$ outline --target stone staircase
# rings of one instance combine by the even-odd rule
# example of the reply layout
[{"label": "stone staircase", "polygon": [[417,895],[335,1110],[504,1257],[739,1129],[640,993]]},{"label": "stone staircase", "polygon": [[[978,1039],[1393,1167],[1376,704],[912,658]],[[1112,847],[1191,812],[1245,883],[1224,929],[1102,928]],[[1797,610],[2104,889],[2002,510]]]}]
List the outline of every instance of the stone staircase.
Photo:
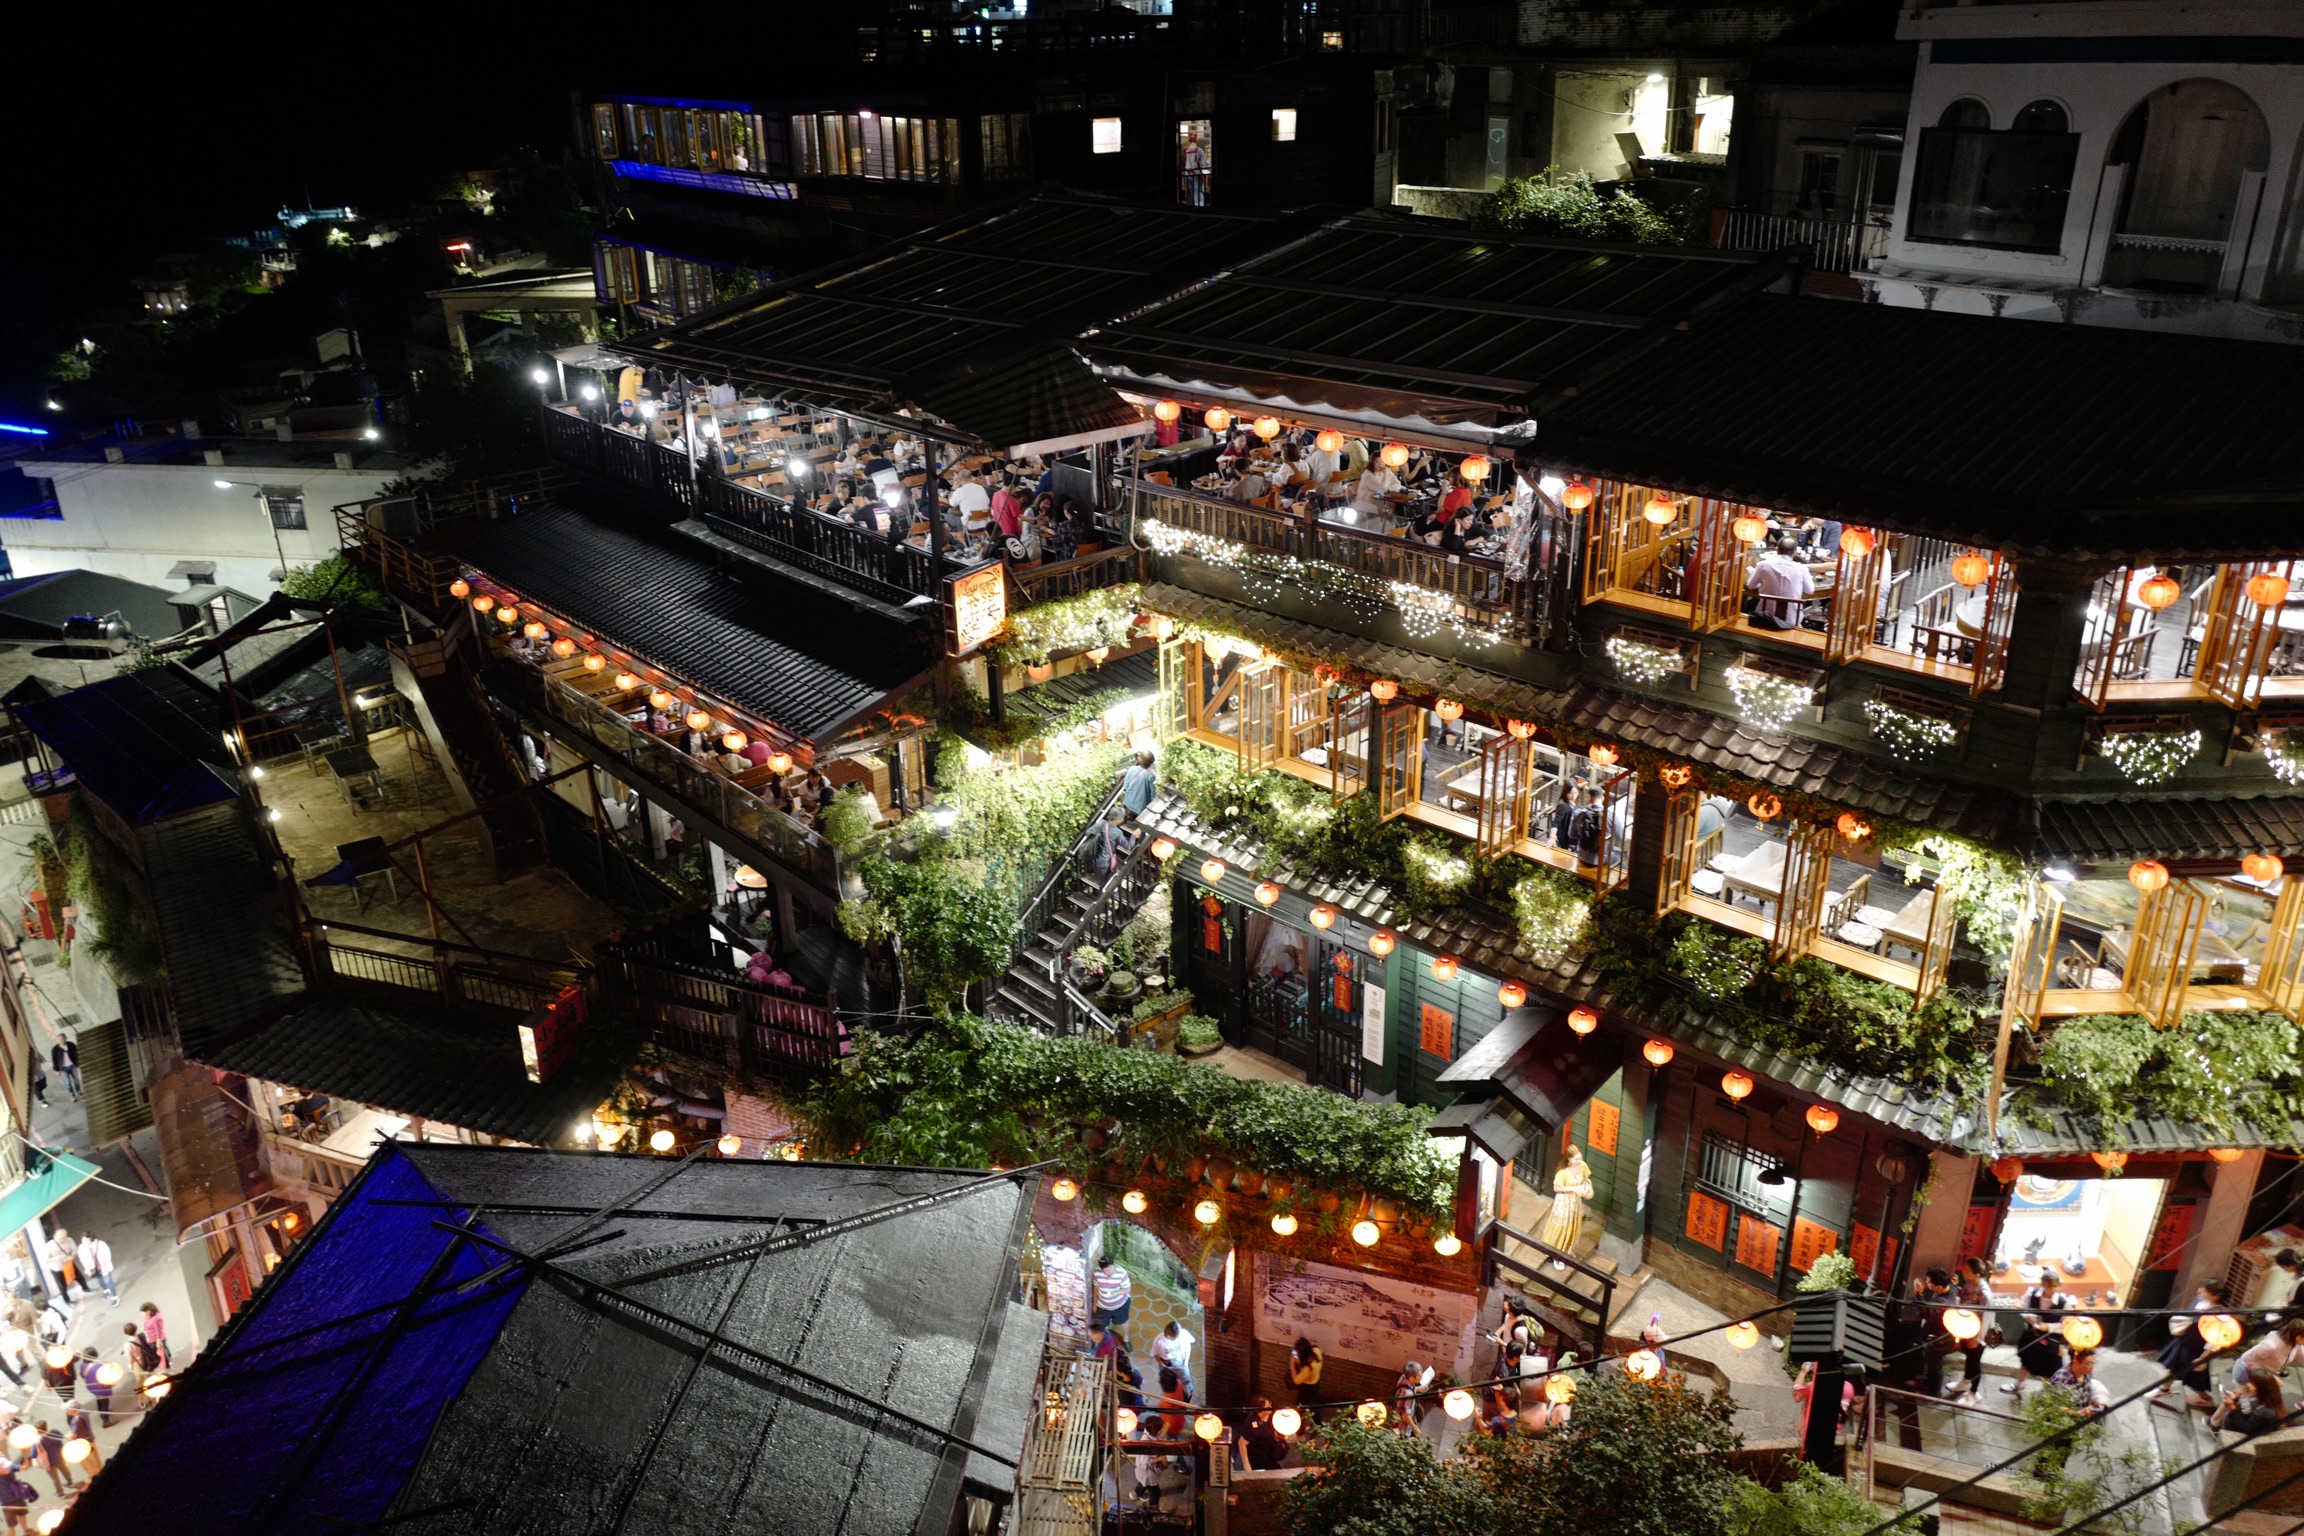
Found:
[{"label": "stone staircase", "polygon": [[1112,876],[1101,879],[1090,871],[1091,853],[1108,810],[1117,800],[1117,787],[1098,808],[1056,864],[1019,921],[1020,942],[1013,963],[992,985],[985,1004],[990,1015],[1053,1036],[1093,1034],[1117,1040],[1121,1030],[1065,981],[1065,962],[1081,944],[1108,944],[1134,915],[1161,877],[1145,840]]}]

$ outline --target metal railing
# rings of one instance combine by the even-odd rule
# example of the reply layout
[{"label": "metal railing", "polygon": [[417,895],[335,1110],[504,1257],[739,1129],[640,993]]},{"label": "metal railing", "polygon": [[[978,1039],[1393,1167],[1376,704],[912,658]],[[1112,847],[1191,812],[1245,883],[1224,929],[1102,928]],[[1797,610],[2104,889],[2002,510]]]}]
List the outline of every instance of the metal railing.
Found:
[{"label": "metal railing", "polygon": [[662,792],[686,803],[736,836],[767,852],[786,868],[830,886],[837,872],[831,847],[820,836],[678,748],[635,725],[583,693],[569,688],[535,668],[498,652],[486,664],[489,686],[503,696],[565,725],[620,765]]},{"label": "metal railing", "polygon": [[519,956],[433,940],[429,956],[342,942],[344,933],[414,946],[428,942],[414,937],[347,924],[314,922],[308,925],[308,944],[318,980],[343,991],[430,998],[451,1012],[491,1009],[522,1016],[546,1005],[581,978],[575,970]]},{"label": "metal railing", "polygon": [[1399,584],[1440,599],[1447,618],[1470,627],[1498,630],[1507,638],[1527,642],[1541,629],[1542,607],[1538,583],[1510,575],[1503,561],[1480,556],[1450,554],[1421,542],[1239,504],[1187,490],[1145,481],[1134,481],[1139,515],[1191,533],[1360,574],[1385,584]]},{"label": "metal railing", "polygon": [[[1564,1333],[1574,1332],[1588,1359],[1603,1354],[1616,1283],[1613,1277],[1589,1264],[1499,1220],[1491,1220],[1481,1234],[1484,1284],[1493,1285],[1506,1280],[1554,1313]],[[1501,1245],[1508,1240],[1533,1251],[1540,1257],[1529,1259],[1506,1252]],[[1588,1324],[1581,1315],[1588,1310],[1594,1316]],[[1576,1285],[1578,1278],[1588,1283],[1589,1290]],[[1554,1274],[1555,1265],[1565,1272]]]},{"label": "metal railing", "polygon": [[656,934],[605,942],[596,950],[605,993],[651,1024],[656,1043],[704,1061],[723,1061],[734,1070],[752,1073],[819,1073],[833,1070],[849,1052],[850,1042],[831,999],[753,981],[714,966],[707,960],[679,953],[676,945]]},{"label": "metal railing", "polygon": [[1721,249],[1744,251],[1770,251],[1793,248],[1803,250],[1812,269],[1843,273],[1861,270],[1886,252],[1890,231],[1888,224],[1807,218],[1794,215],[1766,215],[1744,210],[1725,211],[1718,244]]},{"label": "metal railing", "polygon": [[266,1159],[275,1176],[298,1181],[333,1198],[347,1188],[365,1165],[365,1159],[346,1157],[315,1143],[296,1140],[267,1127],[263,1137]]}]

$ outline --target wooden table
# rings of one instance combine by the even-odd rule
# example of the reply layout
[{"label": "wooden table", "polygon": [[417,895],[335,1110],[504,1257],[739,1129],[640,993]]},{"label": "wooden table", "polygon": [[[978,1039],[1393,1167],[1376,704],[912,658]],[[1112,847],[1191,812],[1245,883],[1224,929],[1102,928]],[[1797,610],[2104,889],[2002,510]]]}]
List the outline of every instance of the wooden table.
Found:
[{"label": "wooden table", "polygon": [[337,846],[336,851],[341,865],[349,866],[354,876],[353,882],[358,910],[364,911],[367,904],[365,881],[381,874],[386,880],[396,906],[401,898],[397,888],[397,872],[383,836],[372,836]]},{"label": "wooden table", "polygon": [[1786,855],[1785,844],[1768,840],[1735,860],[1717,864],[1731,898],[1740,891],[1760,901],[1775,902],[1781,899]]},{"label": "wooden table", "polygon": [[[2238,984],[2245,981],[2246,965],[2244,959],[2217,935],[2204,931],[2199,936],[2188,982],[2207,984]],[[2108,965],[2125,976],[2133,930],[2116,928],[2104,932],[2101,942],[2103,956]]]},{"label": "wooden table", "polygon": [[381,776],[379,766],[364,746],[349,746],[326,753],[326,761],[348,803],[359,807],[351,792],[354,781],[365,780],[372,793],[381,794]]}]

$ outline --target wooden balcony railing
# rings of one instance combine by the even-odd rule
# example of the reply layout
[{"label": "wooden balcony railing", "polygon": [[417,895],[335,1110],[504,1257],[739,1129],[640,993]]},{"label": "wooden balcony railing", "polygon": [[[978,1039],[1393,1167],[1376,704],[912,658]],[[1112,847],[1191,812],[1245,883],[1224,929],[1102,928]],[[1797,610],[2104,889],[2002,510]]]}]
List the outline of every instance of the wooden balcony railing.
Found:
[{"label": "wooden balcony railing", "polygon": [[[579,978],[574,970],[518,956],[444,941],[417,940],[405,935],[338,922],[308,924],[307,942],[318,977],[333,989],[412,1001],[421,996],[455,1014],[482,1011],[518,1016],[545,1006]],[[429,955],[348,942],[347,936],[404,945],[426,944]]]},{"label": "wooden balcony railing", "polygon": [[[1387,588],[1392,584],[1413,589],[1442,610],[1436,616],[1425,608],[1419,615],[1421,623],[1450,622],[1524,643],[1541,637],[1548,607],[1541,582],[1511,575],[1502,561],[1479,556],[1449,554],[1420,542],[1239,504],[1191,491],[1144,481],[1132,482],[1139,516],[1193,533],[1364,575]],[[1398,594],[1385,599],[1399,605]]]},{"label": "wooden balcony railing", "polygon": [[603,988],[616,1001],[649,1024],[657,1044],[704,1062],[725,1062],[733,1071],[771,1075],[814,1075],[834,1069],[851,1048],[831,998],[749,980],[690,953],[661,935],[645,933],[601,944],[597,951]]}]

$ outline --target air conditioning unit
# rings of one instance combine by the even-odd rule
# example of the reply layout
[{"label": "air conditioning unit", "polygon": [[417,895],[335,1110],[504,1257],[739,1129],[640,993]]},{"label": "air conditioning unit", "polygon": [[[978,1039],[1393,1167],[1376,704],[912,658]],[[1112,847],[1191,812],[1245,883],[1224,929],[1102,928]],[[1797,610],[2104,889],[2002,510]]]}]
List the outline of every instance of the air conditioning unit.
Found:
[{"label": "air conditioning unit", "polygon": [[2251,1239],[2236,1248],[2227,1272],[2227,1304],[2239,1308],[2251,1308],[2260,1305],[2267,1280],[2274,1269],[2274,1256],[2285,1249],[2294,1248],[2304,1254],[2304,1230],[2294,1226],[2283,1226]]}]

